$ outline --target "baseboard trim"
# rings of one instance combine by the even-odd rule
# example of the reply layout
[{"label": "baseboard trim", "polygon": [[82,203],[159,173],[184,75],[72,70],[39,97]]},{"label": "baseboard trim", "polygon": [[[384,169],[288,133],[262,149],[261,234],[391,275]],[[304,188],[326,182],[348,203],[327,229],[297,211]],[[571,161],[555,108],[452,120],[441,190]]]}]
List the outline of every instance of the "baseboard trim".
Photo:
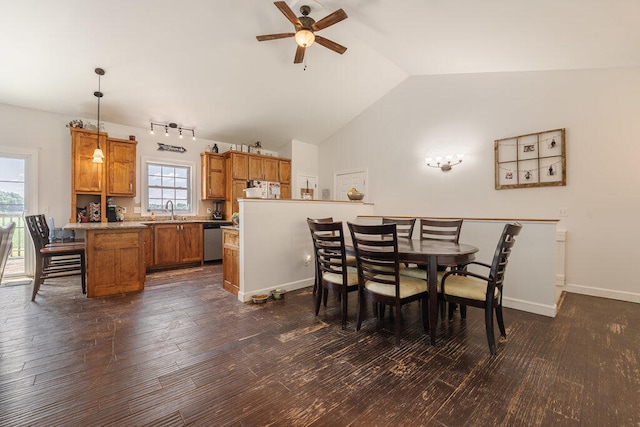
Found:
[{"label": "baseboard trim", "polygon": [[590,287],[572,284],[566,284],[563,289],[563,291],[579,294],[606,298],[636,303],[640,303],[640,293],[636,293],[592,287]]},{"label": "baseboard trim", "polygon": [[503,297],[503,306],[509,308],[515,309],[532,313],[542,315],[549,317],[555,317],[557,313],[557,305],[555,304],[551,306],[512,298]]},{"label": "baseboard trim", "polygon": [[298,281],[280,284],[280,285],[262,288],[263,289],[253,290],[249,293],[241,292],[238,293],[238,300],[245,302],[251,301],[251,296],[254,295],[264,294],[269,295],[273,290],[278,289],[283,289],[287,291],[291,291],[307,287],[313,286],[315,279],[314,277],[310,278],[304,279]]}]

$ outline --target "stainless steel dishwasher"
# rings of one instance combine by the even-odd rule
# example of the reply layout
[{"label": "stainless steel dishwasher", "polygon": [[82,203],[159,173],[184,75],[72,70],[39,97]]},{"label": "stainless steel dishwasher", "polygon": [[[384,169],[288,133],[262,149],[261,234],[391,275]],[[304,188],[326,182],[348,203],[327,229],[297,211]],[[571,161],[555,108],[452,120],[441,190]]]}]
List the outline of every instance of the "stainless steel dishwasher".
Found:
[{"label": "stainless steel dishwasher", "polygon": [[222,230],[219,228],[223,225],[231,225],[231,222],[218,222],[214,223],[203,223],[203,231],[204,235],[203,240],[204,252],[203,256],[205,261],[213,261],[222,260]]}]

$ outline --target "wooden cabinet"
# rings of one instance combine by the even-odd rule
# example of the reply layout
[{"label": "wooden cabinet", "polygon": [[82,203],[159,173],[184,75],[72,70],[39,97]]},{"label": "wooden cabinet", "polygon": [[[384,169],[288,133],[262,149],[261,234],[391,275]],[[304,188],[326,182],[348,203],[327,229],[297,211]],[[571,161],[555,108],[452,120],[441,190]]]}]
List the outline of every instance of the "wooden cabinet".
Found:
[{"label": "wooden cabinet", "polygon": [[108,152],[106,156],[107,162],[107,175],[108,177],[107,196],[120,196],[135,197],[136,193],[136,149],[137,141],[123,140],[108,137],[107,142]]},{"label": "wooden cabinet", "polygon": [[206,152],[201,154],[202,174],[202,183],[201,187],[202,189],[201,200],[224,200],[226,192],[225,181],[225,160],[224,155]]},{"label": "wooden cabinet", "polygon": [[154,262],[154,249],[153,230],[153,226],[148,226],[143,232],[144,256],[146,269],[150,269],[154,267],[155,263]]},{"label": "wooden cabinet", "polygon": [[289,184],[281,184],[280,189],[280,198],[283,199],[291,199],[291,185]]},{"label": "wooden cabinet", "polygon": [[203,263],[203,237],[202,224],[198,223],[171,223],[169,224],[156,224],[153,226],[154,256],[154,267],[173,266],[184,264]]},{"label": "wooden cabinet", "polygon": [[237,179],[246,181],[249,180],[248,157],[250,157],[246,154],[233,152],[228,155],[227,160],[227,166],[230,173],[230,179]]},{"label": "wooden cabinet", "polygon": [[239,246],[239,230],[223,229],[223,288],[228,291],[237,296],[240,288]]},{"label": "wooden cabinet", "polygon": [[[93,163],[93,153],[97,146],[97,132],[87,130],[71,128],[72,140],[72,192],[77,193],[102,193],[104,182],[104,163]],[[106,148],[106,134],[100,134],[100,145],[104,152]]]},{"label": "wooden cabinet", "polygon": [[109,138],[106,133],[99,133],[100,146],[105,156],[103,163],[93,163],[93,153],[97,145],[98,135],[96,131],[76,128],[70,128],[72,138],[71,151],[72,158],[71,175],[71,214],[69,222],[76,222],[77,207],[86,207],[88,201],[99,202],[101,206],[101,221],[106,223],[106,196],[113,196],[136,197],[136,141]]},{"label": "wooden cabinet", "polygon": [[273,157],[269,157],[258,155],[248,155],[249,176],[249,180],[271,181],[278,182],[278,159]]},{"label": "wooden cabinet", "polygon": [[291,160],[285,159],[278,159],[278,179],[274,181],[278,181],[282,184],[291,184]]},{"label": "wooden cabinet", "polygon": [[257,180],[279,182],[281,183],[281,199],[291,199],[291,160],[275,157],[256,154],[242,153],[232,151],[224,154],[226,159],[225,166],[226,170],[224,174],[226,178],[225,207],[225,217],[230,218],[233,213],[239,211],[238,198],[242,198],[245,196],[242,190],[247,188],[247,181]]},{"label": "wooden cabinet", "polygon": [[115,230],[106,229],[102,230],[90,230],[86,232],[87,285],[87,297],[98,297],[118,294],[135,291],[140,291],[144,289],[145,275],[143,229],[129,229]]}]

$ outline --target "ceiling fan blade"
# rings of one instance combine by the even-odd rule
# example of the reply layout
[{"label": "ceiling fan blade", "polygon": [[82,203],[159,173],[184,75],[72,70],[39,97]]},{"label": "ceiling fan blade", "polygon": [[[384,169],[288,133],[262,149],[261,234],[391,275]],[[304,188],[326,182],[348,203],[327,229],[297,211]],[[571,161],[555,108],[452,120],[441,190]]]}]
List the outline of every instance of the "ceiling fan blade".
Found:
[{"label": "ceiling fan blade", "polygon": [[316,35],[315,36],[315,42],[323,46],[340,54],[343,54],[347,49],[347,48],[341,45],[323,37]]},{"label": "ceiling fan blade", "polygon": [[346,13],[343,9],[339,9],[327,16],[316,22],[312,26],[313,31],[318,31],[335,24],[347,18],[348,17]]},{"label": "ceiling fan blade", "polygon": [[273,34],[256,36],[257,41],[265,41],[284,38],[290,37],[294,37],[296,33],[280,33],[276,34]]},{"label": "ceiling fan blade", "polygon": [[299,29],[302,25],[298,18],[295,14],[287,4],[286,2],[282,1],[273,2],[276,6],[294,26]]},{"label": "ceiling fan blade", "polygon": [[303,61],[306,48],[298,45],[297,47],[295,56],[294,61],[295,64],[300,63]]}]

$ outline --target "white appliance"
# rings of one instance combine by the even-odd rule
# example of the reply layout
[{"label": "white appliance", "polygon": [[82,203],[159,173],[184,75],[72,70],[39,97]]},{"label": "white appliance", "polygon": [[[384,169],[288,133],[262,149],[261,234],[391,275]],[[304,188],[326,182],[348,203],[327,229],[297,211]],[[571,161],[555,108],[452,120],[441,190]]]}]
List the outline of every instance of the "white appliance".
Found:
[{"label": "white appliance", "polygon": [[250,183],[252,187],[245,190],[247,197],[262,198],[272,198],[280,199],[280,182],[262,181],[251,181]]}]

